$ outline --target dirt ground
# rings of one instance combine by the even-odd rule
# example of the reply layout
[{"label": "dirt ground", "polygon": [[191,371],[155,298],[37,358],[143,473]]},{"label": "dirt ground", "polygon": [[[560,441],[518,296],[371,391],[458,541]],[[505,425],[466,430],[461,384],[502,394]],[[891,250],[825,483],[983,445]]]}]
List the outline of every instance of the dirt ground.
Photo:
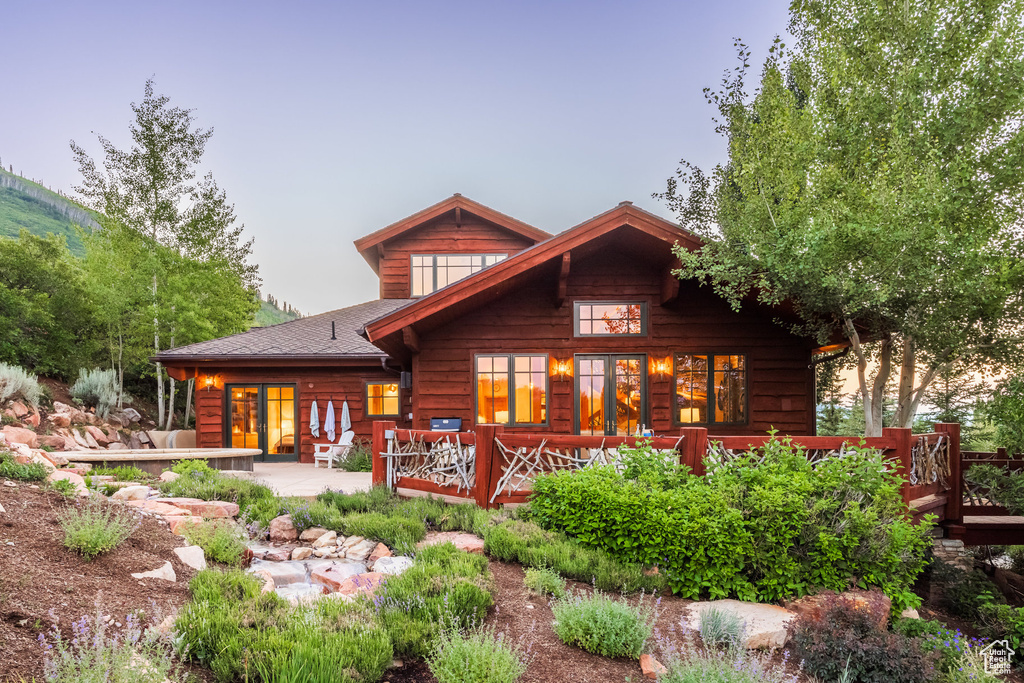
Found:
[{"label": "dirt ground", "polygon": [[[128,613],[141,609],[147,618],[157,618],[173,612],[188,600],[187,584],[195,571],[179,561],[172,548],[186,544],[149,516],[117,550],[87,562],[63,546],[63,533],[57,522],[57,513],[69,503],[58,494],[17,481],[17,489],[0,484],[0,503],[7,512],[0,514],[0,674],[0,680],[41,679],[43,671],[43,652],[38,640],[39,633],[48,633],[55,617],[62,631],[69,634],[72,621],[96,613],[98,603],[103,613],[123,624]],[[156,579],[136,580],[130,573],[156,569],[170,560],[178,578],[174,583]]]}]

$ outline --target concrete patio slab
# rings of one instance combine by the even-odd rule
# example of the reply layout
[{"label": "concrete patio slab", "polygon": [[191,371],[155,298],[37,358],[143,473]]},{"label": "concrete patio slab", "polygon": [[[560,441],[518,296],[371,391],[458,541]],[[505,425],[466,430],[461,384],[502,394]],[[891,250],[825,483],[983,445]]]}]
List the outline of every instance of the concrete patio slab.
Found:
[{"label": "concrete patio slab", "polygon": [[347,493],[370,490],[372,484],[372,475],[368,472],[346,472],[335,468],[329,469],[324,467],[314,468],[313,464],[295,463],[267,463],[253,462],[253,478],[271,487],[279,496],[292,496],[312,498],[326,489],[341,490]]}]

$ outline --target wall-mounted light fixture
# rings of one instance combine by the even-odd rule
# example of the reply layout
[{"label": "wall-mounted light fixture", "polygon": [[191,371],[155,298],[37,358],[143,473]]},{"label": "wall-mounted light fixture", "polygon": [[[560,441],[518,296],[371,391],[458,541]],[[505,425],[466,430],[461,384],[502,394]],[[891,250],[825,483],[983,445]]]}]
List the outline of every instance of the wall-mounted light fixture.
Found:
[{"label": "wall-mounted light fixture", "polygon": [[565,379],[572,375],[572,361],[570,358],[565,360],[555,360],[553,364],[554,374],[560,379]]},{"label": "wall-mounted light fixture", "polygon": [[218,388],[220,386],[219,377],[215,375],[204,375],[202,379],[202,386],[207,390],[214,388]]},{"label": "wall-mounted light fixture", "polygon": [[672,372],[672,359],[670,358],[658,359],[652,360],[652,373],[663,379],[669,377]]}]

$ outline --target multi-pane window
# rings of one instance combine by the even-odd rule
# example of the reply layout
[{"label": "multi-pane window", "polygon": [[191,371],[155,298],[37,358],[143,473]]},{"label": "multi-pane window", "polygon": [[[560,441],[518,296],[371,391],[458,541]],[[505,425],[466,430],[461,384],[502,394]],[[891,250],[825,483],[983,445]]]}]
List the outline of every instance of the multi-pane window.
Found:
[{"label": "multi-pane window", "polygon": [[548,355],[477,355],[475,373],[477,408],[475,421],[479,424],[497,424],[528,425],[545,424],[547,420],[547,405]]},{"label": "multi-pane window", "polygon": [[429,254],[425,255],[411,255],[411,293],[413,297],[423,296],[471,275],[506,258],[507,254]]},{"label": "multi-pane window", "polygon": [[575,302],[575,336],[607,336],[630,335],[641,336],[646,334],[646,305],[641,302],[628,303],[620,302]]},{"label": "multi-pane window", "polygon": [[367,416],[376,417],[394,417],[400,415],[400,397],[398,384],[393,382],[371,382],[366,385],[367,396],[366,411]]},{"label": "multi-pane window", "polygon": [[678,424],[734,424],[747,422],[747,372],[746,357],[742,355],[718,354],[680,354],[675,357],[675,417]]}]

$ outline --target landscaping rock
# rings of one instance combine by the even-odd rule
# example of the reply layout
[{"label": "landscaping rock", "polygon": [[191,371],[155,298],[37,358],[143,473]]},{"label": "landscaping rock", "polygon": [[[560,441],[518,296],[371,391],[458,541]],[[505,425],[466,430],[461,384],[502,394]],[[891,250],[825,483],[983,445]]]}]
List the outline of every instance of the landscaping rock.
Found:
[{"label": "landscaping rock", "polygon": [[711,608],[737,615],[744,625],[744,636],[743,647],[749,649],[780,648],[784,646],[788,638],[787,624],[795,617],[795,613],[775,605],[746,602],[730,599],[694,603],[688,606],[687,628],[699,632],[700,616],[703,611]]},{"label": "landscaping rock", "polygon": [[189,510],[193,515],[206,518],[230,518],[236,516],[239,512],[239,508],[237,504],[223,501],[206,501],[195,499],[186,499],[182,498],[174,499],[169,498],[167,499],[156,499],[162,502],[167,502],[183,509]]},{"label": "landscaping rock", "polygon": [[140,579],[147,579],[152,578],[166,580],[172,582],[176,582],[176,575],[170,561],[166,561],[161,567],[150,571],[137,573],[132,573],[133,578]]},{"label": "landscaping rock", "polygon": [[2,431],[8,444],[22,443],[33,449],[38,448],[39,444],[38,439],[38,435],[33,431],[12,425],[8,425],[3,427]]},{"label": "landscaping rock", "polygon": [[16,418],[21,418],[25,416],[30,412],[28,407],[24,403],[20,401],[15,401],[11,403],[10,408]]},{"label": "landscaping rock", "polygon": [[468,552],[482,555],[484,551],[484,540],[472,534],[453,532],[429,532],[423,540],[416,545],[420,548],[442,543],[451,542],[458,549]]},{"label": "landscaping rock", "polygon": [[360,536],[351,536],[346,539],[338,544],[341,549],[346,550],[366,540]]},{"label": "landscaping rock", "polygon": [[174,548],[173,551],[184,564],[198,571],[206,570],[207,564],[204,551],[201,546],[186,546],[184,547]]},{"label": "landscaping rock", "polygon": [[57,435],[42,435],[37,437],[40,447],[47,446],[51,448],[63,450],[65,443],[64,437]]},{"label": "landscaping rock", "polygon": [[397,575],[402,573],[409,568],[413,566],[413,559],[403,556],[386,556],[378,559],[371,564],[373,572],[391,575]]},{"label": "landscaping rock", "polygon": [[162,472],[159,478],[160,482],[172,482],[178,479],[181,475],[172,471],[168,470],[169,471]]},{"label": "landscaping rock", "polygon": [[5,514],[6,512],[6,511],[1,504],[0,507],[0,514]]},{"label": "landscaping rock", "polygon": [[[338,592],[345,583],[355,576],[365,575],[367,569],[365,565],[354,563],[342,563],[338,562],[326,567],[320,567],[312,570],[310,574],[310,581],[315,584],[323,586],[331,592]],[[347,593],[351,594],[354,590]]]},{"label": "landscaping rock", "polygon": [[85,427],[87,434],[93,438],[99,446],[106,446],[110,441],[109,437],[99,428],[95,426],[90,425]]},{"label": "landscaping rock", "polygon": [[[871,611],[880,630],[885,630],[891,608],[891,600],[879,591],[852,590],[838,594],[837,599],[848,604],[852,609]],[[785,603],[786,608],[798,615],[809,619],[814,623],[823,623],[824,617],[824,603],[828,597],[836,595],[831,592],[827,591],[814,595],[805,597]]]},{"label": "landscaping rock", "polygon": [[906,619],[920,619],[920,615],[916,609],[909,607],[901,611],[900,617]]},{"label": "landscaping rock", "polygon": [[370,572],[353,576],[344,580],[335,592],[347,595],[363,594],[372,597],[381,584],[387,579],[387,575],[375,572]]},{"label": "landscaping rock", "polygon": [[372,565],[382,558],[389,557],[393,554],[389,548],[382,543],[378,543],[367,559],[367,564]]},{"label": "landscaping rock", "polygon": [[91,447],[88,441],[84,435],[77,430],[72,430],[72,436],[77,446],[83,449],[90,449]]},{"label": "landscaping rock", "polygon": [[[162,516],[171,516],[175,517],[182,516],[191,516],[190,511],[156,500],[128,500],[127,504],[138,508],[143,511]],[[97,476],[91,478],[94,480],[101,478]]]},{"label": "landscaping rock", "polygon": [[280,548],[272,548],[266,551],[262,559],[269,561],[278,562],[288,561],[290,559],[295,546],[288,545]]},{"label": "landscaping rock", "polygon": [[292,552],[290,559],[294,561],[299,561],[307,559],[312,556],[313,552],[312,548],[304,547],[296,547]]},{"label": "landscaping rock", "polygon": [[82,434],[84,439],[86,446],[91,449],[98,449],[100,448],[99,444],[93,436],[87,431]]},{"label": "landscaping rock", "polygon": [[643,678],[656,679],[661,675],[668,672],[666,667],[656,660],[649,654],[643,654],[640,658],[640,662]]},{"label": "landscaping rock", "polygon": [[276,587],[299,583],[304,583],[306,579],[306,567],[302,563],[294,562],[267,562],[254,560],[250,571],[259,572],[265,572],[270,575]]},{"label": "landscaping rock", "polygon": [[85,485],[84,478],[81,476],[72,472],[60,470],[55,470],[50,473],[46,480],[52,483],[62,479],[71,481],[77,487],[79,495],[89,495],[88,489]]},{"label": "landscaping rock", "polygon": [[317,540],[321,536],[329,532],[328,530],[320,527],[312,527],[306,529],[299,535],[299,540],[308,542]]},{"label": "landscaping rock", "polygon": [[126,408],[122,410],[121,415],[124,418],[133,423],[141,421],[141,416],[135,409],[131,408]]},{"label": "landscaping rock", "polygon": [[148,486],[140,485],[122,487],[111,496],[112,500],[126,501],[139,500],[144,500],[148,498],[151,490]]},{"label": "landscaping rock", "polygon": [[261,593],[267,593],[275,591],[276,585],[273,575],[269,572],[265,570],[257,570],[252,573],[263,580],[263,585],[261,588]]},{"label": "landscaping rock", "polygon": [[270,522],[269,531],[269,539],[274,542],[284,542],[293,541],[298,538],[298,532],[293,523],[290,515],[284,515],[275,518]]},{"label": "landscaping rock", "polygon": [[337,545],[337,533],[334,531],[329,531],[317,537],[312,543],[312,548],[323,548]]},{"label": "landscaping rock", "polygon": [[126,450],[127,446],[119,442],[114,442],[107,445],[107,450]]},{"label": "landscaping rock", "polygon": [[53,426],[59,428],[66,428],[70,426],[71,422],[70,415],[64,414],[51,414],[48,419]]},{"label": "landscaping rock", "polygon": [[179,516],[166,515],[164,518],[168,524],[171,532],[176,535],[184,535],[187,529],[194,525],[201,525],[203,521],[188,514]]},{"label": "landscaping rock", "polygon": [[369,555],[375,550],[377,543],[374,541],[367,539],[345,549],[345,557],[356,562],[367,562]]}]

